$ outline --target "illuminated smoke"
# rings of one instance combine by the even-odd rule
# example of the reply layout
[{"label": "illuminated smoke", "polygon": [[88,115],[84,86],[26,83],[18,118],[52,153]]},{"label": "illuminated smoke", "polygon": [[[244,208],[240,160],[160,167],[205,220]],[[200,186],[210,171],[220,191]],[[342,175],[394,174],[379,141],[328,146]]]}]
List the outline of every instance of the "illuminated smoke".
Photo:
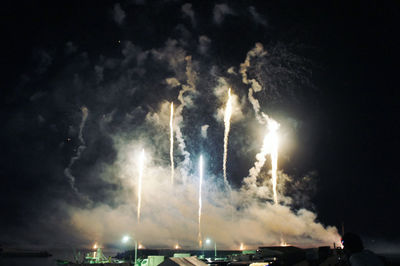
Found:
[{"label": "illuminated smoke", "polygon": [[248,94],[248,98],[251,103],[257,119],[259,123],[264,124],[267,120],[268,134],[264,137],[263,146],[260,152],[256,156],[257,161],[252,169],[250,169],[250,176],[244,181],[248,184],[254,186],[258,175],[265,162],[267,153],[269,154],[271,159],[271,170],[273,193],[273,199],[275,204],[278,204],[277,187],[277,174],[278,152],[278,148],[279,142],[277,132],[280,125],[274,120],[270,118],[265,114],[261,112],[260,116],[260,103],[253,95],[263,89],[256,79],[248,79],[247,70],[251,66],[250,62],[252,58],[261,58],[267,54],[264,50],[262,43],[256,43],[255,47],[247,53],[246,59],[240,66],[240,72],[242,76],[242,83],[251,85]]},{"label": "illuminated smoke", "polygon": [[184,138],[181,130],[181,126],[183,122],[182,112],[184,107],[190,104],[188,99],[185,98],[185,93],[190,92],[196,92],[195,84],[196,78],[196,74],[192,69],[192,60],[191,56],[185,56],[186,66],[186,72],[185,72],[187,80],[187,84],[183,84],[181,89],[178,95],[178,99],[181,104],[176,108],[175,117],[175,135],[177,140],[180,153],[184,156],[184,160],[181,163],[181,167],[180,168],[184,183],[185,183],[185,178],[189,175],[190,169],[190,153],[186,150],[186,146]]},{"label": "illuminated smoke", "polygon": [[174,143],[173,128],[173,111],[174,113],[173,103],[171,103],[170,118],[170,154],[171,172],[171,184],[175,183],[174,182],[174,160],[173,147]]},{"label": "illuminated smoke", "polygon": [[223,164],[223,171],[224,181],[227,182],[226,165],[227,161],[228,141],[229,134],[230,128],[230,123],[232,112],[232,103],[231,90],[229,87],[228,94],[228,99],[225,110],[224,119],[225,130],[224,135],[224,145]]},{"label": "illuminated smoke", "polygon": [[199,198],[198,202],[199,206],[198,213],[198,235],[199,247],[202,247],[202,243],[201,224],[202,206],[202,191],[203,173],[203,158],[201,154],[199,161]]},{"label": "illuminated smoke", "polygon": [[284,239],[282,235],[281,234],[280,242],[280,246],[289,246],[289,245]]},{"label": "illuminated smoke", "polygon": [[266,118],[268,131],[264,138],[262,147],[260,152],[256,156],[256,161],[254,165],[249,172],[249,176],[245,178],[245,183],[251,188],[256,187],[256,181],[261,169],[265,165],[266,157],[269,153],[271,161],[271,177],[273,192],[273,199],[275,204],[278,204],[277,185],[278,153],[279,141],[277,131],[281,125],[274,120],[263,113],[262,114],[265,120]]},{"label": "illuminated smoke", "polygon": [[138,223],[140,223],[141,209],[142,186],[142,182],[144,167],[144,163],[145,157],[144,150],[143,148],[140,159],[138,182],[138,189],[137,194],[138,192],[137,209],[137,219]]},{"label": "illuminated smoke", "polygon": [[257,121],[262,124],[266,122],[260,114],[260,106],[259,102],[253,95],[254,93],[252,88],[249,88],[248,96],[249,100],[252,105],[253,109],[254,110]]},{"label": "illuminated smoke", "polygon": [[76,155],[72,157],[68,166],[64,171],[65,176],[69,179],[69,182],[72,189],[78,194],[78,190],[75,185],[75,177],[71,174],[71,169],[73,165],[80,157],[82,153],[86,148],[85,142],[83,138],[83,129],[85,125],[88,115],[88,111],[87,107],[83,106],[82,108],[81,106],[82,115],[82,119],[79,128],[79,132],[78,137],[80,141],[80,145],[77,150]]},{"label": "illuminated smoke", "polygon": [[262,90],[262,87],[256,79],[248,79],[247,71],[250,66],[251,68],[251,59],[256,58],[260,58],[264,57],[267,53],[264,49],[262,44],[260,43],[256,43],[255,47],[247,53],[245,60],[241,65],[240,63],[240,68],[239,72],[241,73],[242,77],[242,82],[245,84],[251,85],[250,89],[249,87],[248,98],[249,100],[252,105],[254,111],[258,122],[262,123],[264,122],[261,116],[260,115],[260,105],[258,101],[254,96],[254,93],[256,93]]},{"label": "illuminated smoke", "polygon": [[[78,232],[83,232],[93,240],[112,241],[119,238],[122,232],[126,232],[137,226],[140,218],[140,230],[134,233],[146,246],[159,247],[172,247],[178,243],[181,248],[202,245],[202,237],[207,234],[218,240],[220,246],[237,249],[242,242],[242,249],[256,247],[260,245],[278,245],[286,242],[292,245],[310,246],[331,244],[339,239],[336,228],[323,225],[317,222],[316,214],[305,209],[295,210],[292,206],[276,204],[278,200],[277,186],[278,148],[277,136],[279,124],[262,113],[260,104],[256,98],[261,86],[255,79],[247,78],[250,73],[246,68],[263,53],[259,48],[259,53],[249,52],[246,64],[240,69],[245,84],[249,84],[248,98],[255,112],[258,120],[268,132],[264,138],[261,148],[241,190],[231,189],[232,201],[227,196],[226,191],[220,190],[213,177],[203,184],[203,159],[200,155],[198,164],[191,161],[189,151],[197,139],[187,138],[182,133],[187,124],[184,109],[194,107],[196,101],[192,101],[196,95],[195,82],[196,72],[192,70],[190,57],[185,58],[181,64],[182,70],[186,66],[186,82],[183,75],[176,75],[181,87],[175,109],[171,111],[174,127],[170,137],[166,128],[171,119],[168,115],[168,105],[173,108],[171,103],[166,103],[163,117],[163,133],[153,133],[142,127],[132,128],[133,138],[115,134],[115,147],[118,153],[118,158],[107,170],[102,177],[119,183],[130,182],[132,174],[136,175],[136,171],[126,161],[132,150],[129,145],[146,147],[146,158],[150,158],[151,153],[157,159],[154,164],[146,163],[145,167],[146,180],[137,195],[146,195],[144,199],[152,199],[145,202],[146,209],[153,210],[142,217],[135,217],[130,211],[137,198],[129,198],[128,186],[122,186],[117,197],[119,204],[115,207],[101,202],[92,208],[70,208],[71,222]],[[168,147],[172,135],[177,145],[175,164],[168,162]],[[269,156],[272,164],[265,168],[271,168],[271,180],[256,180],[262,176],[260,172]],[[202,119],[201,124],[189,121],[195,131],[202,125],[202,141],[206,138],[207,127]],[[170,189],[168,177],[172,171],[171,166],[175,166],[179,173],[174,176],[174,190]],[[232,94],[233,120],[238,114],[235,108],[235,99],[236,95]],[[209,132],[208,140],[213,142],[214,132]],[[226,96],[227,86],[221,90],[221,97]],[[260,195],[266,196],[272,202],[266,202]],[[230,148],[233,148],[232,135],[227,134],[231,139]],[[142,184],[138,182],[135,190],[139,190]],[[188,182],[176,182],[179,178]],[[219,117],[227,110],[225,106]],[[197,230],[198,234],[187,234]],[[229,215],[232,205],[233,216]],[[252,191],[246,189],[246,185],[252,188]],[[138,198],[138,212],[141,206]],[[248,156],[247,148],[245,154],[240,156]],[[184,143],[191,144],[186,147]]]},{"label": "illuminated smoke", "polygon": [[[256,43],[254,48],[247,53],[245,60],[246,61],[241,64],[240,63],[240,68],[239,72],[241,73],[242,77],[242,82],[245,84],[254,84],[252,83],[256,80],[252,79],[249,80],[247,74],[247,69],[251,66],[250,62],[252,58],[259,57],[259,58],[264,56],[268,53],[265,51],[264,50],[263,45],[260,43]],[[256,90],[255,88],[255,92],[258,92],[257,88]]]}]

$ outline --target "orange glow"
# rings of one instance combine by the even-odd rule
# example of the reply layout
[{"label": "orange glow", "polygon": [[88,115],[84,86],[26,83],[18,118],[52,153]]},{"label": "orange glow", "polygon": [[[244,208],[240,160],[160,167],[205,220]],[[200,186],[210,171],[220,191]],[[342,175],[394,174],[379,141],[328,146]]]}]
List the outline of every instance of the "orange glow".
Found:
[{"label": "orange glow", "polygon": [[280,246],[289,246],[288,242],[287,244],[283,239],[280,244]]}]

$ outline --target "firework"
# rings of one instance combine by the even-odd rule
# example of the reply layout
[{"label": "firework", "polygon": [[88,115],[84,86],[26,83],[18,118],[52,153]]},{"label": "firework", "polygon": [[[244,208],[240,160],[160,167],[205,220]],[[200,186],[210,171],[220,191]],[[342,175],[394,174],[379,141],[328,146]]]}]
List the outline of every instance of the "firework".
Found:
[{"label": "firework", "polygon": [[171,103],[170,112],[170,149],[170,155],[171,173],[171,184],[175,183],[174,182],[174,154],[173,147],[174,143],[173,130],[173,114],[174,110],[173,103]]},{"label": "firework", "polygon": [[225,110],[224,117],[225,132],[224,133],[224,145],[223,164],[223,171],[224,181],[227,182],[226,165],[227,161],[228,141],[229,134],[230,128],[230,123],[232,112],[232,103],[231,90],[229,87],[228,94],[228,99]]}]

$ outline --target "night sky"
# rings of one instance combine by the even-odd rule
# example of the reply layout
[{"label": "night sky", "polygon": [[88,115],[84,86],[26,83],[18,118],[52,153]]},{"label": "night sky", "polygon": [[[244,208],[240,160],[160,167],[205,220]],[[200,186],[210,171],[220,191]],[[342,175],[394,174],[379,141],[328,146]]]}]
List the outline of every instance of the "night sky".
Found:
[{"label": "night sky", "polygon": [[[0,187],[0,245],[14,245],[87,244],[92,240],[77,227],[75,213],[95,213],[98,208],[118,209],[135,191],[126,189],[126,184],[116,169],[124,160],[121,156],[128,145],[150,147],[153,159],[152,167],[169,167],[169,136],[163,120],[170,113],[166,101],[182,107],[180,128],[191,162],[185,165],[185,155],[175,143],[176,171],[188,171],[188,176],[196,176],[197,159],[200,153],[205,154],[209,181],[219,184],[222,177],[222,144],[224,128],[218,113],[225,100],[218,90],[228,83],[237,97],[237,104],[241,114],[233,117],[229,141],[228,178],[233,190],[239,190],[261,147],[265,126],[258,124],[247,94],[251,85],[242,81],[241,65],[250,51],[261,45],[266,54],[251,57],[248,78],[255,79],[263,88],[253,96],[260,102],[261,111],[281,123],[282,143],[280,150],[279,169],[290,177],[280,192],[292,199],[288,207],[294,212],[304,207],[317,215],[316,222],[343,230],[360,233],[369,244],[398,245],[400,238],[398,207],[400,191],[400,180],[398,174],[399,126],[398,59],[398,22],[400,6],[396,1],[363,1],[359,4],[348,1],[314,1],[159,1],[132,0],[128,1],[25,1],[3,5],[1,13],[3,27],[2,40],[1,132]],[[178,93],[186,88],[185,105],[178,100]],[[65,171],[67,167],[74,178],[73,186]],[[203,125],[208,125],[207,137],[200,133]],[[86,120],[82,120],[85,108],[89,111]],[[268,169],[263,169],[264,176],[268,176]]]}]

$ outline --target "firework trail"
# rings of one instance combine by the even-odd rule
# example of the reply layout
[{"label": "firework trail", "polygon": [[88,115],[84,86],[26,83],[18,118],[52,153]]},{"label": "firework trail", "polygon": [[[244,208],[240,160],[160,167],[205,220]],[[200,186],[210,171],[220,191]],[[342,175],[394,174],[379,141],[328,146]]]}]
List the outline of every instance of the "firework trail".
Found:
[{"label": "firework trail", "polygon": [[269,133],[268,133],[270,145],[270,149],[271,163],[272,179],[273,191],[274,203],[277,204],[278,202],[277,189],[277,178],[278,156],[278,152],[279,140],[278,136],[277,131],[278,130],[280,125],[275,120],[271,119],[268,120],[268,125]]},{"label": "firework trail", "polygon": [[171,184],[174,184],[174,163],[173,146],[174,142],[173,131],[173,115],[174,109],[173,104],[171,101],[170,116],[170,154],[171,172]]},{"label": "firework trail", "polygon": [[138,223],[140,223],[141,207],[142,186],[142,182],[144,167],[144,162],[145,158],[144,149],[143,149],[141,154],[140,161],[139,169],[138,186],[138,196],[137,215],[137,219]]},{"label": "firework trail", "polygon": [[76,192],[78,193],[78,191],[76,187],[75,186],[75,177],[72,175],[71,170],[72,167],[76,160],[77,161],[80,157],[82,152],[86,149],[86,145],[84,140],[83,137],[83,129],[85,125],[88,115],[88,108],[84,106],[82,108],[81,106],[82,115],[82,119],[80,124],[78,137],[80,141],[80,145],[77,150],[77,152],[75,156],[71,158],[70,162],[67,168],[65,168],[64,173],[68,178],[72,189]]},{"label": "firework trail", "polygon": [[229,134],[230,128],[230,123],[232,112],[232,103],[231,90],[229,87],[228,94],[228,99],[225,110],[224,117],[225,132],[224,133],[224,145],[223,164],[223,174],[225,183],[227,182],[226,165],[227,161],[228,141]]},{"label": "firework trail", "polygon": [[274,203],[277,204],[278,202],[277,187],[277,180],[278,158],[278,154],[279,140],[277,132],[280,126],[280,124],[274,120],[263,113],[262,114],[263,118],[267,121],[267,125],[268,131],[264,138],[262,147],[260,152],[256,156],[256,161],[254,165],[249,172],[249,176],[245,179],[245,183],[251,187],[255,187],[257,178],[260,172],[266,161],[266,156],[270,154],[271,164],[271,171]]},{"label": "firework trail", "polygon": [[198,235],[199,247],[203,246],[202,245],[202,240],[201,227],[201,223],[202,205],[202,191],[203,173],[203,159],[201,154],[199,161],[199,200],[198,219]]}]

